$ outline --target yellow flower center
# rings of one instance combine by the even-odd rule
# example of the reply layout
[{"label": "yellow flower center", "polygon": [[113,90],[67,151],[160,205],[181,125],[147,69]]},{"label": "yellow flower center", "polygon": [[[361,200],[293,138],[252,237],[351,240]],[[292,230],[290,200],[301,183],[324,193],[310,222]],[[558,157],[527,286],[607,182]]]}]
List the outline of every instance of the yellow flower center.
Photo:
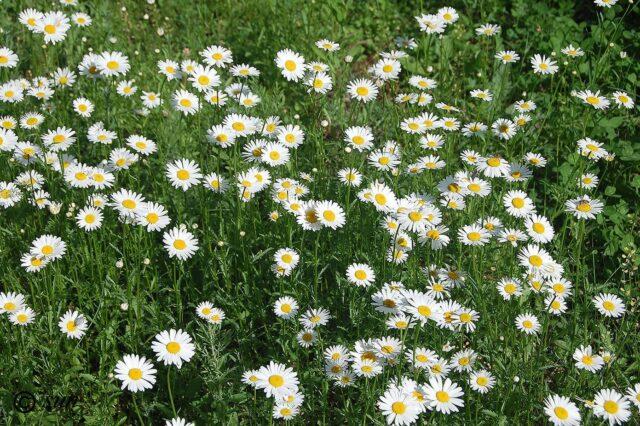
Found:
[{"label": "yellow flower center", "polygon": [[126,200],[122,201],[122,206],[126,208],[127,209],[131,210],[136,208],[136,203],[134,200],[130,199],[124,199]]},{"label": "yellow flower center", "polygon": [[576,209],[581,212],[586,212],[584,213],[591,211],[592,209],[591,205],[587,202],[581,202],[577,204]]},{"label": "yellow flower center", "polygon": [[189,171],[188,171],[184,169],[179,169],[176,174],[178,178],[178,179],[183,181],[189,179],[190,175]]},{"label": "yellow flower center", "polygon": [[391,408],[393,413],[400,415],[404,414],[405,413],[407,408],[406,404],[400,401],[397,401],[392,404]]},{"label": "yellow flower center", "polygon": [[179,343],[174,341],[172,341],[165,345],[168,352],[172,354],[176,354],[180,351],[181,347]]},{"label": "yellow flower center", "polygon": [[543,262],[541,257],[537,255],[533,255],[529,257],[529,262],[532,266],[536,267],[540,267],[541,266]]},{"label": "yellow flower center", "polygon": [[287,71],[292,71],[296,70],[297,66],[297,64],[292,60],[287,60],[284,65]]},{"label": "yellow flower center", "polygon": [[356,89],[356,92],[358,95],[363,97],[368,95],[369,93],[369,89],[366,87],[361,86]]},{"label": "yellow flower center", "polygon": [[436,394],[436,398],[439,402],[444,403],[448,402],[450,399],[450,397],[448,393],[444,391],[437,391]]},{"label": "yellow flower center", "polygon": [[142,377],[142,370],[138,368],[133,368],[129,370],[128,375],[130,379],[135,380],[140,380]]},{"label": "yellow flower center", "polygon": [[284,383],[284,379],[281,375],[275,374],[271,375],[268,379],[269,384],[274,387],[277,388],[281,387]]},{"label": "yellow flower center", "polygon": [[481,234],[478,232],[474,232],[471,232],[467,235],[469,240],[474,241],[479,241],[481,238]]},{"label": "yellow flower center", "polygon": [[331,222],[335,221],[336,217],[335,213],[329,210],[327,210],[323,212],[323,218],[328,221]]},{"label": "yellow flower center", "polygon": [[487,164],[492,167],[498,167],[501,163],[500,158],[496,157],[492,157],[487,160]]},{"label": "yellow flower center", "polygon": [[545,229],[544,225],[541,223],[537,222],[532,225],[532,227],[533,231],[539,234],[540,234],[544,233]]},{"label": "yellow flower center", "polygon": [[187,246],[186,242],[184,240],[180,239],[176,239],[173,243],[173,247],[178,250],[184,250]]},{"label": "yellow flower center", "polygon": [[608,400],[604,402],[603,407],[606,412],[610,414],[614,414],[618,412],[619,410],[619,406],[617,402],[610,400]]}]

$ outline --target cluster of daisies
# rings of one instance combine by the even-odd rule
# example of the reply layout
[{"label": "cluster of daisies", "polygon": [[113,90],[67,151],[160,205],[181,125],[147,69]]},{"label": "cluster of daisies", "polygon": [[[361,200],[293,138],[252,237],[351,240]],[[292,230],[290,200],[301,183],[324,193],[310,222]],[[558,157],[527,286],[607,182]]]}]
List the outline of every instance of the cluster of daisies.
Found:
[{"label": "cluster of daisies", "polygon": [[[351,123],[339,132],[350,167],[339,170],[336,178],[348,191],[355,187],[360,208],[376,210],[382,231],[389,242],[384,260],[396,264],[406,263],[417,243],[434,251],[444,250],[453,240],[473,251],[501,245],[518,249],[513,255],[521,270],[490,283],[504,302],[519,306],[531,295],[543,299],[541,313],[525,310],[509,319],[516,329],[533,338],[543,328],[539,315],[563,316],[570,308],[574,285],[550,250],[557,236],[552,218],[543,215],[526,189],[526,184],[548,160],[537,152],[504,155],[487,148],[486,140],[493,137],[505,145],[526,137],[538,118],[535,94],[510,104],[505,114],[485,122],[467,116],[468,111],[436,98],[437,79],[421,75],[410,75],[402,88],[407,50],[382,51],[379,59],[344,87],[350,102],[368,104],[394,91],[393,102],[431,110],[399,117],[397,129],[404,139],[415,139],[413,145],[379,139],[367,123]],[[314,180],[307,172],[294,179],[287,174],[297,169],[298,148],[305,143],[306,130],[302,123],[284,123],[280,117],[244,114],[261,103],[256,83],[261,71],[247,63],[235,64],[232,50],[213,44],[198,53],[202,61],[165,59],[156,62],[170,95],[139,87],[126,76],[132,69],[127,55],[118,51],[85,54],[76,69],[59,67],[49,75],[0,83],[0,102],[9,106],[37,99],[44,106],[60,92],[89,80],[105,82],[106,92],[136,101],[137,113],[145,117],[166,104],[183,116],[203,115],[206,107],[221,111],[205,138],[214,149],[238,148],[242,161],[227,177],[190,158],[174,158],[164,165],[165,178],[174,191],[184,193],[200,186],[222,196],[235,186],[238,199],[247,204],[263,193],[277,206],[268,216],[275,223],[287,212],[304,231],[337,230],[345,226],[351,206],[348,196],[345,209],[336,201],[312,198],[307,182]],[[345,271],[346,282],[365,291],[372,289],[370,308],[380,315],[389,331],[401,337],[386,336],[321,347],[325,376],[338,387],[347,387],[405,365],[415,374],[389,380],[376,405],[389,424],[413,424],[426,412],[454,413],[466,406],[461,381],[480,394],[488,393],[499,380],[490,372],[490,360],[466,345],[447,357],[454,347],[448,344],[440,352],[405,341],[407,330],[415,328],[418,336],[432,324],[454,337],[475,332],[481,312],[455,301],[456,290],[468,285],[467,273],[448,264],[424,267],[425,289],[409,289],[395,280],[376,287],[376,271],[367,263],[353,262]],[[173,224],[168,208],[118,184],[119,172],[142,166],[163,146],[140,134],[124,136],[104,122],[93,119],[100,104],[83,96],[73,98],[68,106],[83,123],[83,133],[65,124],[42,128],[46,116],[36,111],[0,116],[0,148],[21,171],[11,182],[0,181],[0,206],[6,210],[23,202],[58,215],[63,203],[50,197],[44,175],[60,177],[66,186],[86,198],[82,208],[70,204],[67,214],[83,232],[97,232],[112,214],[120,222],[163,234],[160,238],[169,258],[187,262],[200,248],[196,225]],[[243,375],[243,381],[274,399],[272,417],[289,421],[303,410],[304,397],[297,374],[291,367],[273,362]],[[594,220],[603,209],[603,202],[587,193],[599,186],[595,163],[616,159],[601,143],[586,136],[575,143],[586,167],[575,183],[575,197],[558,200],[576,220]],[[303,88],[311,96],[323,97],[337,88],[331,66],[289,49],[276,52],[275,65],[284,79]],[[301,314],[295,297],[281,296],[272,307],[276,317],[301,323],[295,339],[302,348],[311,348],[319,342],[319,331],[332,318],[329,309],[312,307]],[[91,24],[91,17],[85,13],[42,12],[30,8],[21,12],[18,21],[53,45],[64,40],[73,23],[80,28]],[[615,424],[630,420],[630,403],[640,406],[640,383],[622,392],[604,388],[586,402],[596,416]],[[195,343],[186,331],[170,329],[157,334],[151,346],[158,362],[179,369],[195,355]],[[150,359],[130,353],[116,364],[114,374],[124,388],[134,393],[154,388],[157,371]],[[35,239],[20,261],[27,272],[37,272],[67,253],[67,244],[59,237],[47,234]],[[455,8],[445,7],[415,18],[428,43],[454,25],[460,17]],[[544,412],[555,425],[578,425],[581,419],[580,409],[567,397],[551,394],[544,402]],[[7,313],[12,324],[28,325],[36,316],[21,293],[0,293],[0,313]],[[601,111],[615,103],[619,108],[634,109],[634,98],[621,90],[604,97],[599,91],[583,90],[570,94]],[[609,351],[595,352],[587,341],[572,353],[576,368],[595,374],[614,359]],[[590,296],[595,309],[607,318],[620,319],[626,312],[625,301],[615,293],[603,292]],[[287,246],[274,252],[271,269],[277,277],[290,276],[302,260],[300,252]],[[82,339],[90,324],[84,315],[72,308],[59,319],[59,330],[71,339]],[[450,165],[440,153],[450,151],[450,135],[461,134],[467,143],[459,158],[464,166],[442,178],[432,176]],[[115,145],[102,160],[90,165],[70,153],[85,138],[95,147]],[[554,75],[562,70],[554,52],[548,56],[537,52],[529,59],[534,75]],[[404,196],[396,183],[401,175],[410,178],[423,175],[437,191],[437,196],[415,189]],[[481,87],[469,91],[470,113],[497,102],[498,94]],[[218,326],[226,318],[223,310],[204,300],[196,308],[196,316]],[[20,59],[13,50],[0,46],[0,70],[16,68]],[[453,222],[470,206],[482,206],[482,214],[453,230]],[[521,60],[517,51],[503,50],[495,53],[495,59],[505,67]],[[488,22],[475,29],[477,37],[491,37],[501,32],[500,26]],[[325,55],[340,51],[340,44],[323,38],[314,44]],[[571,43],[560,51],[569,60],[580,60],[586,53]],[[414,50],[419,46],[413,38],[398,38],[397,49]],[[483,199],[495,194],[501,203],[485,211]],[[595,0],[600,7],[611,7],[618,0]],[[186,420],[175,417],[166,424],[185,425]],[[60,0],[72,6],[77,0]],[[365,168],[375,177],[366,179]]]},{"label": "cluster of daisies", "polygon": [[289,420],[298,415],[304,401],[304,395],[299,388],[299,380],[296,373],[292,368],[285,365],[271,361],[268,365],[263,366],[256,370],[246,371],[243,375],[243,382],[257,389],[262,389],[268,398],[273,398],[274,402],[272,414],[274,418],[278,419]]},{"label": "cluster of daisies", "polygon": [[[25,297],[22,293],[11,292],[5,293],[0,291],[0,313],[5,313],[9,315],[9,319],[12,324],[22,326],[26,326],[34,321],[36,314],[33,309],[27,306],[25,302]],[[82,314],[75,310],[69,310],[59,318],[58,326],[61,332],[71,339],[79,339],[83,337],[89,325],[86,317]]]}]

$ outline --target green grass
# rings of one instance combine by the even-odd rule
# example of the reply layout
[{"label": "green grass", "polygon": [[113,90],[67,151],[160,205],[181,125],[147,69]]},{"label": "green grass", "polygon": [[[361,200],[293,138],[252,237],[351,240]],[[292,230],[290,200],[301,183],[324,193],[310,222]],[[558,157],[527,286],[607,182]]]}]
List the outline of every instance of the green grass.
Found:
[{"label": "green grass", "polygon": [[[40,135],[61,125],[74,129],[78,137],[67,153],[95,166],[132,134],[144,135],[158,144],[158,152],[117,174],[115,185],[106,194],[125,187],[167,207],[173,226],[186,223],[199,240],[200,250],[185,262],[169,258],[162,244],[162,233],[119,222],[114,208],[106,207],[101,229],[85,233],[73,219],[93,190],[69,188],[61,174],[40,163],[25,168],[0,151],[0,181],[12,182],[18,174],[34,168],[46,177],[44,188],[63,207],[58,215],[34,207],[24,200],[0,213],[0,290],[23,293],[37,320],[23,329],[0,315],[0,411],[8,424],[115,424],[158,423],[174,416],[166,380],[169,369],[156,360],[150,345],[157,333],[172,328],[187,330],[196,343],[196,355],[179,370],[171,367],[173,398],[178,415],[197,424],[266,424],[271,417],[272,400],[241,383],[242,373],[276,360],[296,370],[305,400],[295,424],[384,424],[384,418],[374,405],[393,378],[415,373],[406,363],[342,390],[324,375],[323,348],[341,343],[351,349],[356,340],[392,336],[402,338],[409,348],[423,345],[446,357],[467,346],[479,354],[478,366],[490,370],[498,382],[488,394],[480,395],[469,388],[465,374],[452,372],[450,378],[465,390],[463,410],[449,416],[427,412],[420,417],[425,424],[544,424],[543,401],[550,393],[568,396],[579,406],[585,423],[600,421],[581,403],[607,387],[623,393],[640,379],[638,350],[638,202],[640,195],[640,148],[638,108],[595,110],[569,94],[574,90],[624,91],[637,100],[639,9],[624,1],[607,10],[588,2],[474,1],[431,2],[351,1],[155,1],[82,1],[74,8],[42,1],[13,0],[0,3],[0,43],[20,55],[17,68],[0,68],[0,84],[15,78],[47,76],[60,66],[75,69],[86,52],[120,51],[128,56],[138,93],[128,100],[115,94],[115,78],[95,81],[81,76],[72,88],[59,89],[47,104],[28,96],[18,104],[0,103],[0,117],[40,110],[46,119],[38,130],[15,129],[20,140],[40,144]],[[400,198],[413,192],[439,196],[436,185],[443,178],[468,167],[458,156],[466,148],[488,155],[494,152],[515,163],[527,152],[537,152],[549,160],[529,181],[514,184],[494,177],[490,196],[470,199],[462,212],[441,209],[452,243],[441,252],[416,243],[405,264],[396,265],[384,259],[392,237],[378,225],[384,215],[356,198],[357,189],[341,185],[336,172],[345,167],[356,167],[364,174],[363,188],[377,179],[386,182]],[[287,165],[269,168],[274,178],[294,177],[309,187],[308,199],[337,201],[347,213],[347,224],[339,230],[304,231],[265,189],[248,203],[240,203],[232,178],[249,167],[239,154],[245,138],[226,150],[207,142],[206,131],[233,111],[264,118],[274,115],[304,128],[306,137]],[[524,189],[555,228],[556,238],[544,245],[574,285],[568,311],[558,318],[545,312],[543,296],[529,292],[506,303],[495,288],[501,277],[520,277],[524,271],[517,263],[518,249],[494,240],[482,248],[465,247],[457,240],[457,229],[486,216],[497,216],[507,226],[522,228],[522,220],[507,216],[501,197],[511,189]],[[481,138],[466,138],[459,132],[444,133],[445,145],[437,154],[446,162],[446,168],[413,176],[379,171],[367,164],[366,153],[345,153],[344,130],[353,125],[371,126],[377,149],[391,138],[403,147],[401,170],[427,152],[418,145],[418,136],[400,131],[400,121],[426,111],[490,125],[498,118],[512,116],[512,103],[529,98],[538,105],[531,122],[506,143],[489,132]],[[474,334],[439,329],[433,322],[407,331],[387,330],[384,316],[371,307],[371,295],[389,281],[402,281],[408,289],[424,289],[428,281],[421,267],[452,265],[467,273],[467,284],[452,291],[451,298],[481,314]],[[186,80],[168,81],[157,72],[157,60],[201,59],[197,53],[215,43],[232,49],[235,63],[250,63],[262,72],[247,85],[263,102],[247,111],[232,101],[221,110],[206,104],[198,114],[185,117],[171,107],[170,97],[179,87],[197,93]],[[402,63],[400,81],[385,84],[375,102],[364,104],[348,99],[346,85],[366,72],[400,35],[414,37],[418,45]],[[277,52],[286,47],[330,66],[335,88],[325,96],[307,94],[304,86],[286,81],[273,63]],[[42,10],[84,11],[94,19],[88,28],[71,27],[64,42],[43,47],[42,37],[18,23],[18,13],[29,6]],[[305,350],[296,341],[300,323],[276,318],[272,304],[284,294],[297,299],[301,313],[310,308],[326,307],[333,315],[314,346]],[[196,186],[186,192],[173,188],[165,176],[165,164],[181,157],[196,161],[204,174],[218,171],[233,184],[229,191],[219,195]],[[138,394],[120,390],[120,382],[110,375],[123,355],[131,353],[150,358],[158,371],[154,388]],[[27,273],[19,264],[34,239],[44,234],[58,235],[68,244],[66,256],[36,273]],[[436,12],[442,6],[454,6],[461,16],[439,39],[419,32],[414,16]],[[437,79],[433,103],[425,107],[394,104],[395,94],[413,92],[407,81],[414,74]],[[613,362],[595,374],[576,369],[571,355],[578,346],[587,345],[614,353]],[[603,201],[605,209],[595,220],[579,221],[563,210],[565,201],[585,193]],[[60,315],[75,308],[89,319],[89,330],[80,341],[65,338],[57,326]],[[628,310],[621,319],[604,319],[590,301],[601,292],[615,293],[624,300]],[[288,246],[298,251],[301,260],[290,277],[278,278],[270,271],[274,252]],[[603,143],[616,160],[596,163],[576,153],[576,141],[586,136]],[[347,283],[344,271],[354,262],[368,263],[377,274],[374,285],[366,289]],[[533,74],[528,59],[536,53],[550,55],[553,50],[561,70],[552,77]],[[226,311],[222,326],[211,326],[196,316],[195,306],[206,299]],[[86,130],[98,120],[119,136],[112,146],[90,144]],[[542,322],[542,331],[527,337],[513,326],[516,315],[532,311]],[[138,115],[141,90],[161,92],[165,104],[145,117]],[[14,408],[14,394],[25,389],[40,398],[34,411],[24,414]],[[91,118],[80,118],[70,103],[82,95],[96,104]],[[492,56],[501,49],[517,51],[522,60],[505,68]],[[577,178],[586,171],[601,178],[597,188],[588,192],[577,187]],[[502,26],[502,34],[491,38],[476,37],[474,29],[487,22]],[[46,408],[42,401],[50,396],[74,398],[71,409]],[[321,52],[313,43],[324,37],[340,43],[339,53]],[[585,50],[585,57],[567,60],[559,51],[570,43]],[[469,97],[470,89],[490,89],[495,98],[490,104]],[[448,114],[435,108],[436,101],[455,105],[462,111]],[[223,86],[237,81],[222,70]],[[275,223],[268,219],[274,209],[281,215]],[[299,173],[310,173],[314,180],[305,183]],[[637,407],[630,422],[638,422]]]}]

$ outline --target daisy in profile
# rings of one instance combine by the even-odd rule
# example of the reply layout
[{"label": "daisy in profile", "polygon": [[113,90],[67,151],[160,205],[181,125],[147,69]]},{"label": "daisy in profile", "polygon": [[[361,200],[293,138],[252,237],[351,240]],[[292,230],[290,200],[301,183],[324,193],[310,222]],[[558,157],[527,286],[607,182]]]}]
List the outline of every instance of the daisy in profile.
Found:
[{"label": "daisy in profile", "polygon": [[469,376],[469,384],[473,390],[478,392],[484,394],[490,391],[495,385],[496,381],[492,374],[489,371],[483,370],[472,372]]},{"label": "daisy in profile", "polygon": [[584,51],[579,47],[575,47],[571,44],[569,44],[569,45],[561,50],[562,53],[572,58],[574,58],[584,56]]},{"label": "daisy in profile", "polygon": [[517,62],[520,58],[520,57],[516,52],[512,51],[501,51],[497,53],[496,52],[495,58],[502,62],[504,64],[508,64]]},{"label": "daisy in profile", "polygon": [[318,40],[315,44],[319,49],[329,52],[334,52],[339,50],[340,49],[340,45],[338,43],[331,41],[327,39],[320,39],[322,40]]},{"label": "daisy in profile", "polygon": [[218,308],[212,308],[207,320],[211,323],[219,326],[226,317],[225,313],[222,309]]},{"label": "daisy in profile", "polygon": [[12,206],[18,203],[22,198],[22,192],[16,184],[12,182],[0,182],[0,207],[7,208]]},{"label": "daisy in profile", "polygon": [[91,25],[92,24],[92,20],[90,16],[85,13],[77,12],[79,13],[74,13],[72,16],[72,22],[79,27],[86,27]]},{"label": "daisy in profile", "polygon": [[163,331],[155,336],[155,340],[152,344],[152,348],[156,355],[158,362],[164,362],[165,365],[175,365],[179,370],[184,362],[189,362],[195,352],[195,347],[189,334],[180,330],[171,329]]},{"label": "daisy in profile", "polygon": [[24,295],[19,293],[11,292],[8,293],[0,292],[0,315],[5,313],[10,314],[26,307]]},{"label": "daisy in profile", "polygon": [[618,318],[622,316],[625,312],[626,308],[624,303],[622,299],[617,296],[613,294],[607,293],[601,293],[593,298],[593,302],[595,306],[601,314],[607,317]]},{"label": "daisy in profile", "polygon": [[229,64],[233,62],[233,57],[232,52],[228,49],[221,46],[212,45],[208,47],[200,53],[204,60],[208,65],[216,67],[225,68]]},{"label": "daisy in profile", "polygon": [[458,412],[459,408],[464,407],[464,401],[462,398],[464,395],[463,389],[449,379],[444,379],[441,377],[431,377],[428,384],[424,388],[429,405],[433,409],[444,414],[449,414],[453,412]]},{"label": "daisy in profile", "polygon": [[114,373],[116,378],[122,382],[122,389],[126,388],[130,391],[134,393],[152,388],[156,380],[156,370],[151,363],[144,357],[140,357],[137,355],[125,355],[122,360],[117,363]]},{"label": "daisy in profile", "polygon": [[385,417],[388,425],[409,425],[415,423],[419,415],[422,411],[420,404],[411,393],[392,384],[378,400],[377,405],[379,409]]},{"label": "daisy in profile", "polygon": [[593,400],[593,412],[598,417],[608,421],[610,425],[622,424],[628,421],[631,416],[630,404],[626,397],[614,390],[610,389],[601,389],[595,396]]},{"label": "daisy in profile", "polygon": [[637,408],[640,408],[640,383],[636,383],[634,386],[630,386],[627,390],[627,399],[635,404]]},{"label": "daisy in profile", "polygon": [[75,132],[74,130],[63,127],[59,127],[54,130],[49,130],[46,134],[42,135],[42,140],[44,144],[50,151],[57,152],[64,151],[67,149],[76,141]]},{"label": "daisy in profile", "polygon": [[581,416],[578,407],[567,397],[556,395],[549,395],[544,402],[544,411],[547,416],[549,421],[555,426],[579,426],[581,422]]},{"label": "daisy in profile", "polygon": [[137,135],[130,135],[127,139],[127,145],[134,151],[144,156],[147,156],[156,152],[157,150],[157,146],[155,142],[143,136]]},{"label": "daisy in profile", "polygon": [[299,414],[300,408],[299,406],[284,403],[280,402],[275,404],[273,408],[272,413],[273,418],[285,420],[285,422],[292,419]]},{"label": "daisy in profile", "polygon": [[296,374],[293,369],[282,364],[271,361],[268,366],[264,366],[259,369],[256,375],[258,379],[256,383],[256,388],[264,390],[267,397],[275,397],[284,396],[290,393],[295,393],[298,389],[299,381]]},{"label": "daisy in profile", "polygon": [[478,225],[470,225],[464,226],[458,230],[458,237],[459,241],[465,245],[474,246],[479,246],[484,245],[488,243],[491,237],[491,233],[484,228]]},{"label": "daisy in profile", "polygon": [[97,67],[101,74],[107,77],[118,76],[126,74],[130,68],[128,57],[119,52],[115,51],[116,52],[103,52],[97,60]]},{"label": "daisy in profile", "polygon": [[428,14],[423,14],[420,16],[416,16],[415,18],[419,24],[420,30],[428,34],[440,34],[444,32],[446,25],[445,21],[438,15]]},{"label": "daisy in profile", "polygon": [[88,206],[80,210],[76,215],[76,221],[79,227],[87,231],[92,231],[101,227],[103,218],[103,215],[100,209],[92,206]]},{"label": "daisy in profile", "polygon": [[203,177],[203,183],[205,187],[214,192],[219,193],[224,193],[228,187],[228,185],[224,178],[216,173],[210,173]]},{"label": "daisy in profile", "polygon": [[186,422],[188,421],[180,417],[175,417],[175,418],[168,420],[166,420],[165,425],[166,426],[195,426],[195,423],[191,422]]},{"label": "daisy in profile", "polygon": [[197,238],[192,233],[181,227],[175,227],[163,234],[163,240],[164,246],[168,253],[170,258],[176,257],[180,260],[185,260],[193,256],[199,247]]},{"label": "daisy in profile", "polygon": [[111,205],[122,215],[130,217],[134,217],[137,210],[141,207],[145,200],[143,196],[132,191],[123,188],[111,195],[112,200]]},{"label": "daisy in profile", "polygon": [[589,138],[584,138],[577,141],[578,148],[578,152],[582,155],[592,160],[597,161],[607,156],[608,152],[603,148],[603,144]]},{"label": "daisy in profile", "polygon": [[476,34],[480,36],[485,36],[489,37],[493,36],[497,34],[501,31],[501,27],[497,25],[493,24],[483,24],[475,30]]},{"label": "daisy in profile", "polygon": [[585,104],[590,105],[594,108],[602,110],[609,108],[610,102],[606,97],[600,95],[599,91],[593,92],[589,90],[585,90],[583,91],[578,91],[575,95],[578,99],[582,100]]},{"label": "daisy in profile", "polygon": [[80,339],[85,333],[88,327],[88,324],[85,317],[77,311],[69,310],[60,318],[58,325],[61,331],[62,332],[67,335],[68,338],[75,339]]},{"label": "daisy in profile", "polygon": [[485,176],[493,178],[508,175],[509,171],[509,163],[504,159],[496,155],[484,158],[485,157],[481,158],[476,165],[477,170],[485,175]]},{"label": "daisy in profile", "polygon": [[260,71],[256,68],[247,64],[240,64],[233,66],[230,70],[230,72],[233,76],[241,78],[256,77],[260,75]]},{"label": "daisy in profile", "polygon": [[167,210],[162,205],[151,202],[142,202],[139,207],[135,210],[135,214],[136,222],[147,229],[147,231],[156,231],[161,230],[167,226],[170,222]]},{"label": "daisy in profile", "polygon": [[35,320],[35,312],[29,307],[25,306],[21,308],[14,311],[9,314],[9,320],[13,325],[26,326],[31,323]]},{"label": "daisy in profile", "polygon": [[47,234],[42,236],[41,236],[34,240],[31,245],[30,253],[35,256],[40,256],[48,260],[55,260],[61,258],[66,252],[66,244],[60,237]]},{"label": "daisy in profile", "polygon": [[365,103],[375,99],[377,95],[379,90],[377,86],[370,80],[366,79],[357,79],[350,82],[347,87],[347,91],[351,98]]},{"label": "daisy in profile", "polygon": [[32,273],[37,272],[41,270],[48,264],[48,260],[42,257],[38,256],[31,255],[30,253],[25,253],[21,258],[21,265],[27,272]]},{"label": "daisy in profile", "polygon": [[304,57],[289,49],[285,49],[278,52],[277,53],[275,61],[276,65],[280,70],[282,74],[287,80],[296,82],[303,78],[305,72],[307,67]]},{"label": "daisy in profile", "polygon": [[470,96],[473,98],[476,98],[486,102],[489,102],[493,100],[493,96],[491,92],[488,90],[484,89],[475,89],[470,92]]},{"label": "daisy in profile", "polygon": [[587,195],[582,195],[584,196],[569,200],[565,203],[566,211],[573,214],[577,219],[595,219],[598,214],[603,211],[603,203],[597,199],[592,199]]},{"label": "daisy in profile", "polygon": [[635,105],[634,101],[626,92],[616,91],[611,95],[613,100],[618,107],[623,107],[628,109],[632,109]]},{"label": "daisy in profile", "polygon": [[530,60],[534,73],[538,74],[547,75],[555,74],[558,70],[557,62],[550,59],[543,55],[535,54]]},{"label": "daisy in profile", "polygon": [[200,109],[200,105],[198,97],[191,93],[185,90],[179,90],[174,93],[173,98],[173,102],[174,108],[185,115],[191,115],[196,113]]},{"label": "daisy in profile", "polygon": [[604,365],[603,359],[598,355],[593,354],[591,346],[581,346],[575,350],[573,354],[573,358],[576,362],[575,364],[578,369],[585,370],[594,373],[601,369]]},{"label": "daisy in profile", "polygon": [[539,321],[537,317],[529,313],[525,313],[517,316],[515,322],[516,326],[518,330],[527,334],[535,334],[539,331],[540,327]]},{"label": "daisy in profile", "polygon": [[350,283],[360,287],[367,287],[371,285],[375,280],[375,274],[372,268],[366,264],[357,263],[353,263],[347,268],[346,275],[347,279]]},{"label": "daisy in profile", "polygon": [[0,47],[0,68],[14,68],[17,64],[19,59],[17,55],[11,50],[6,47]]},{"label": "daisy in profile", "polygon": [[297,314],[299,307],[297,301],[291,297],[287,296],[283,296],[276,300],[274,304],[274,313],[279,317],[285,319],[289,319],[293,317]]},{"label": "daisy in profile", "polygon": [[[27,129],[35,129],[39,127],[44,121],[44,116],[36,112],[29,112],[20,117],[20,127]],[[0,129],[0,133],[1,131],[4,129]]]},{"label": "daisy in profile", "polygon": [[326,325],[331,317],[329,311],[323,308],[317,309],[309,309],[300,317],[299,321],[304,328],[312,329],[318,326]]},{"label": "daisy in profile", "polygon": [[37,26],[38,22],[42,20],[45,14],[34,9],[29,8],[24,10],[20,13],[18,18],[19,22],[26,26],[29,30],[33,32],[37,32]]},{"label": "daisy in profile", "polygon": [[173,187],[181,189],[185,191],[194,185],[198,184],[202,176],[199,166],[194,161],[186,159],[180,159],[166,165],[166,175]]}]

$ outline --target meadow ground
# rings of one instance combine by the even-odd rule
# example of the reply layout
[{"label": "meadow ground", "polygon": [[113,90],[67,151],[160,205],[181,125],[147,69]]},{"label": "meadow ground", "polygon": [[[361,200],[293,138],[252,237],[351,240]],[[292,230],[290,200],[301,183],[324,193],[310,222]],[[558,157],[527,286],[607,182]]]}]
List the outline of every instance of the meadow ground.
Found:
[{"label": "meadow ground", "polygon": [[294,424],[596,424],[639,423],[640,361],[638,346],[640,145],[637,92],[640,11],[631,1],[305,1],[67,1],[4,0],[0,4],[0,412],[6,424],[259,424],[286,422]]}]

